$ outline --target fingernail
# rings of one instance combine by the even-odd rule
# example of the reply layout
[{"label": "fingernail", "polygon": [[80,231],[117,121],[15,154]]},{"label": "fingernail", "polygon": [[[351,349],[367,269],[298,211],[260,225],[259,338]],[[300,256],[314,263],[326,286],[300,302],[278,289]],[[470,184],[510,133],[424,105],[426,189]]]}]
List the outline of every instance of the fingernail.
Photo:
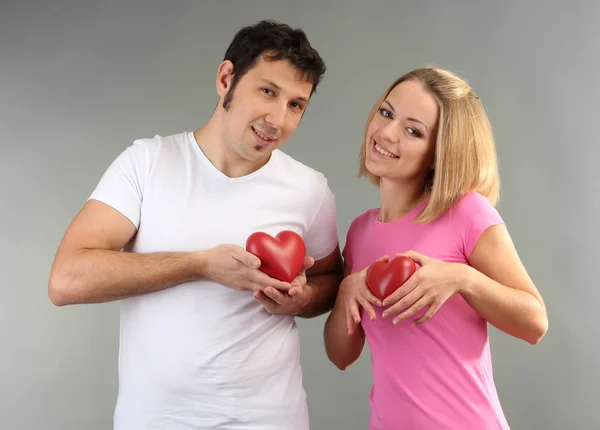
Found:
[{"label": "fingernail", "polygon": [[376,304],[377,306],[381,307],[382,306],[382,302],[381,301],[377,301]]},{"label": "fingernail", "polygon": [[399,323],[399,320],[395,319],[394,321],[393,319],[393,324],[396,325]]},{"label": "fingernail", "polygon": [[382,315],[382,318],[387,318],[388,314],[384,312]]}]

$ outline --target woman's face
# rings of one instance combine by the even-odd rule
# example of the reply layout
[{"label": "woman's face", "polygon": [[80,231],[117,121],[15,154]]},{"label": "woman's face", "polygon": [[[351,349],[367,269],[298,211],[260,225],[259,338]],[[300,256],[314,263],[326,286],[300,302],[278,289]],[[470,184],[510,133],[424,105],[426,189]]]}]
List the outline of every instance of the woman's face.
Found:
[{"label": "woman's face", "polygon": [[429,171],[433,166],[435,145],[439,115],[439,107],[436,101],[423,87],[420,82],[409,80],[401,83],[394,88],[386,98],[373,118],[367,129],[365,148],[366,152],[365,162],[367,170],[372,174],[381,178],[406,182],[419,181],[424,181]]}]

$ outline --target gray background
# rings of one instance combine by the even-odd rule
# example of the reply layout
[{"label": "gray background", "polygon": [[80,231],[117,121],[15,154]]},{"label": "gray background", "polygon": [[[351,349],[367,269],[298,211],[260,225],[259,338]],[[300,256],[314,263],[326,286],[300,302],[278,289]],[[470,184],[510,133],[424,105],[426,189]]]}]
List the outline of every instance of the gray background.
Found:
[{"label": "gray background", "polygon": [[[599,331],[595,311],[600,295],[596,276],[600,252],[597,246],[600,184],[595,170],[600,153],[597,130],[600,93],[600,4],[565,2],[500,2],[392,1],[354,2],[338,0],[318,6],[316,2],[152,1],[119,2],[3,1],[0,7],[0,201],[2,297],[0,301],[0,427],[8,429],[82,430],[110,428],[117,386],[118,304],[55,308],[47,299],[47,281],[54,253],[67,225],[84,203],[109,163],[136,138],[196,129],[210,116],[216,102],[215,74],[226,48],[238,27],[271,17],[303,28],[327,62],[328,72],[301,125],[284,150],[326,174],[337,197],[341,244],[352,219],[378,202],[377,190],[355,176],[363,125],[373,103],[392,79],[415,67],[433,63],[458,73],[470,82],[485,104],[495,129],[503,181],[501,211],[524,262],[547,302],[551,329],[541,343],[534,347],[491,329],[496,384],[506,415],[513,429],[599,429],[598,398]],[[368,351],[345,373],[337,370],[324,356],[321,318],[300,322],[306,385],[313,429],[366,429],[369,393],[371,377]]]}]

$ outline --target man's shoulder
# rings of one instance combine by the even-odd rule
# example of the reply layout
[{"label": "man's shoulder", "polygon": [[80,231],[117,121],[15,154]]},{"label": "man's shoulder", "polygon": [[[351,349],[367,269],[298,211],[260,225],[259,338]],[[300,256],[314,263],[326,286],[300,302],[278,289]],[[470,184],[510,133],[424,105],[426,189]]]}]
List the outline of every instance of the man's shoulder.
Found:
[{"label": "man's shoulder", "polygon": [[318,182],[327,183],[327,178],[323,173],[312,167],[300,161],[279,149],[274,151],[279,168],[285,171],[289,177],[297,179],[309,180]]},{"label": "man's shoulder", "polygon": [[135,139],[133,143],[134,148],[135,146],[143,147],[150,150],[156,150],[163,147],[167,148],[179,146],[184,145],[187,141],[188,136],[188,132],[180,132],[182,133],[173,134],[164,136],[157,134],[152,137],[143,137]]},{"label": "man's shoulder", "polygon": [[165,157],[170,158],[167,154],[185,154],[189,139],[185,132],[169,135],[164,136],[157,134],[152,137],[143,137],[135,139],[132,144],[128,147],[126,151],[134,162],[138,163],[142,162],[147,164],[152,165],[158,160]]}]

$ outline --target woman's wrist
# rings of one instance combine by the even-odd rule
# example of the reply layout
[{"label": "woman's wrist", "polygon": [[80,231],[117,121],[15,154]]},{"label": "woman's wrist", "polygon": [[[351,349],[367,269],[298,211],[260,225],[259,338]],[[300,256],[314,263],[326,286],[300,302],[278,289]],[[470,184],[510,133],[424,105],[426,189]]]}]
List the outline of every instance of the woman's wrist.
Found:
[{"label": "woman's wrist", "polygon": [[463,273],[458,292],[460,294],[465,298],[473,296],[479,288],[480,284],[479,280],[482,274],[472,267],[468,265],[463,265]]}]

